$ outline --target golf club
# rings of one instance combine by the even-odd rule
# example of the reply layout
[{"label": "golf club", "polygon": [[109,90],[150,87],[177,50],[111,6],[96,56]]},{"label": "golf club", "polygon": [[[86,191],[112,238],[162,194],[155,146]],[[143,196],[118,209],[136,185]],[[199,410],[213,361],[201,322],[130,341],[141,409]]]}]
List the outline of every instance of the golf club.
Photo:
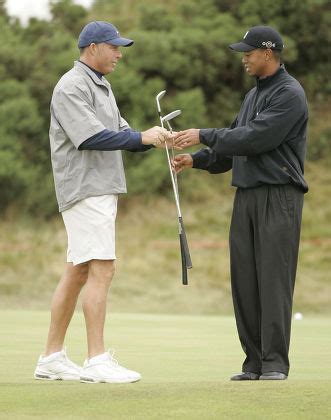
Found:
[{"label": "golf club", "polygon": [[[177,175],[175,171],[172,166],[169,154],[168,144],[165,141],[165,146],[170,174],[173,188],[178,217],[179,236],[180,242],[180,246],[182,266],[182,284],[187,286],[188,282],[187,269],[192,268],[192,264],[187,241],[184,225],[179,202],[179,195],[178,190]],[[161,125],[164,129],[164,122],[166,122],[168,126],[170,131],[172,132],[172,128],[169,121],[181,114],[181,110],[176,110],[162,117],[160,101],[167,91],[163,90],[156,97],[157,108],[160,120]],[[172,146],[172,157],[174,157],[174,150]]]},{"label": "golf club", "polygon": [[168,124],[168,126],[169,124],[170,126],[169,121],[172,119],[180,115],[181,114],[181,110],[174,110],[176,111],[171,112],[165,116],[163,117],[161,117],[163,122],[167,122]]}]

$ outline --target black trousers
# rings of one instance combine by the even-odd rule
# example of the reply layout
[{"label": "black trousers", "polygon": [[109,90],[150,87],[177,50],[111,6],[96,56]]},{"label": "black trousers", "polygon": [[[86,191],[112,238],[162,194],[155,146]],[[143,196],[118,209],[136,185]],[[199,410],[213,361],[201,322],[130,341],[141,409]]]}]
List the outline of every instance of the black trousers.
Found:
[{"label": "black trousers", "polygon": [[290,340],[293,295],[297,264],[303,202],[303,192],[293,185],[266,185],[256,188],[246,189],[238,188],[235,196],[230,233],[230,251],[232,295],[239,338],[246,356],[243,366],[243,372],[263,373],[271,370],[288,374],[289,368],[289,361],[288,356]]}]

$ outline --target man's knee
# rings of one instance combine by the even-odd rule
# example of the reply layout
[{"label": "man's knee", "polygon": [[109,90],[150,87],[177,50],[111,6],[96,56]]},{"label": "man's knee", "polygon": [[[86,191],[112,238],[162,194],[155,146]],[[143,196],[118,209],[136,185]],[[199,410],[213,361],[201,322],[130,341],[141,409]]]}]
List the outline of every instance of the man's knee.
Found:
[{"label": "man's knee", "polygon": [[77,265],[73,265],[72,263],[68,263],[67,266],[67,274],[74,282],[78,283],[83,286],[86,282],[87,281],[89,268],[88,263],[79,264]]},{"label": "man's knee", "polygon": [[95,281],[99,281],[103,282],[110,283],[112,279],[115,272],[115,260],[92,260],[90,261],[89,262],[89,277],[92,277]]}]

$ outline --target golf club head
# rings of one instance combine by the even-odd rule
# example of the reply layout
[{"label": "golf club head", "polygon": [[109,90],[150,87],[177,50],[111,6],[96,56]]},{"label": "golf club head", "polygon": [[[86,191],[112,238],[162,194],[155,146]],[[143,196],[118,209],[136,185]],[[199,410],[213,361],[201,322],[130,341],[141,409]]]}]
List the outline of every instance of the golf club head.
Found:
[{"label": "golf club head", "polygon": [[167,122],[173,119],[179,115],[181,114],[181,110],[176,110],[172,112],[163,117],[162,118],[162,122]]},{"label": "golf club head", "polygon": [[159,113],[161,112],[160,101],[162,99],[166,92],[166,90],[164,90],[160,92],[156,95],[157,108]]}]

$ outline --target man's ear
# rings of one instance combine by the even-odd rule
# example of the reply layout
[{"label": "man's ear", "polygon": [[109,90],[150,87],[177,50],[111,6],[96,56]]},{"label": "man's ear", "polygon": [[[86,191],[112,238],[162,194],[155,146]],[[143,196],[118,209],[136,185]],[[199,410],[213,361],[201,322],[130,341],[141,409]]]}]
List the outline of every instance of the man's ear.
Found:
[{"label": "man's ear", "polygon": [[270,61],[272,57],[272,50],[270,49],[266,49],[265,52],[265,59],[266,61]]},{"label": "man's ear", "polygon": [[91,43],[89,47],[89,52],[90,50],[91,55],[95,55],[97,50],[97,44],[93,43]]}]

